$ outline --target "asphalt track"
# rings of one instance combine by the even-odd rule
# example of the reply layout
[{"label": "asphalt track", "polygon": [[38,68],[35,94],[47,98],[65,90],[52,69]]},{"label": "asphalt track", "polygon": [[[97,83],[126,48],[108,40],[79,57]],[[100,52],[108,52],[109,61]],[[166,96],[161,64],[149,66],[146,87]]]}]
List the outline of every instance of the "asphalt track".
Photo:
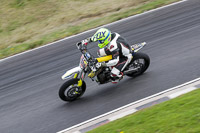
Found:
[{"label": "asphalt track", "polygon": [[[8,59],[0,62],[0,133],[54,133],[117,108],[124,105],[154,94],[167,89],[181,84],[194,79],[200,77],[200,0],[190,0],[185,2],[156,11],[128,19],[108,26],[112,31],[117,32],[126,37],[130,44],[145,41],[149,44],[141,51],[148,54],[151,59],[151,64],[146,73],[139,77],[134,79],[127,77],[117,85],[108,84],[99,86],[94,82],[87,80],[87,90],[81,99],[71,103],[66,103],[60,100],[57,93],[59,88],[63,82],[60,77],[68,69],[74,67],[79,63],[80,52],[76,48],[74,44],[84,38],[92,35],[94,31],[88,32],[61,42]],[[92,51],[96,51],[98,46],[91,44],[89,48]]]}]

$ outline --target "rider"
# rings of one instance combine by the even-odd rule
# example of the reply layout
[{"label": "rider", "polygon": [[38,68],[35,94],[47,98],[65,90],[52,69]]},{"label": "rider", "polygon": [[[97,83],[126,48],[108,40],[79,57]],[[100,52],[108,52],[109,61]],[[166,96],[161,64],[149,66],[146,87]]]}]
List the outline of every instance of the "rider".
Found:
[{"label": "rider", "polygon": [[116,83],[123,77],[123,73],[122,72],[126,66],[131,60],[132,56],[131,52],[131,48],[125,39],[122,37],[117,33],[111,33],[111,31],[105,28],[100,28],[93,36],[81,41],[81,43],[83,47],[87,45],[89,43],[98,41],[99,44],[98,45],[100,49],[98,50],[97,54],[100,56],[112,55],[112,60],[110,60],[106,63],[101,63],[102,66],[107,66],[112,68],[111,73],[111,75],[112,83]]}]

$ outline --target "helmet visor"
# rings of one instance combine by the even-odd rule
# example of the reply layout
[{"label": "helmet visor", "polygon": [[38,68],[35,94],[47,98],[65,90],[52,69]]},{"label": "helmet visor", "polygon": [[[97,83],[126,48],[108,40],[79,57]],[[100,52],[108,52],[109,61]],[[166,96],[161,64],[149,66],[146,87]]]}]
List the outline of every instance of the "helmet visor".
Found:
[{"label": "helmet visor", "polygon": [[103,44],[105,40],[99,40],[97,41],[101,44]]},{"label": "helmet visor", "polygon": [[107,40],[110,35],[110,32],[109,32],[105,39],[101,40],[98,40],[99,43],[102,44]]}]

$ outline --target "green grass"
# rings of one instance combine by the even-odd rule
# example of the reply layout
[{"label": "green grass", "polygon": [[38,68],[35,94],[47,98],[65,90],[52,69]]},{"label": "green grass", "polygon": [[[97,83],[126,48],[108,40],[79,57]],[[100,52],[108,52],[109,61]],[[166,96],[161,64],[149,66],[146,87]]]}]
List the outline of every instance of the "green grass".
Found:
[{"label": "green grass", "polygon": [[88,132],[89,133],[199,133],[200,131],[200,89],[199,89],[186,94],[172,100],[168,101],[140,111],[134,114],[125,117],[115,121]]},{"label": "green grass", "polygon": [[175,2],[180,0],[105,0],[52,0],[1,0],[0,9],[0,58],[2,58],[34,48],[63,38],[69,36],[103,25],[109,23],[125,18],[129,16],[147,11],[161,6]]}]

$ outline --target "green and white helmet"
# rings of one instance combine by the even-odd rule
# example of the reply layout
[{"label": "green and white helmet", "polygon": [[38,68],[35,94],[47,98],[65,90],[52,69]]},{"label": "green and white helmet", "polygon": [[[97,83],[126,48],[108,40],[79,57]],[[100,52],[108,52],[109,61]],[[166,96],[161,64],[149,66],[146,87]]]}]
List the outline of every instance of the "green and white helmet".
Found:
[{"label": "green and white helmet", "polygon": [[99,42],[98,46],[101,48],[105,47],[106,45],[110,43],[111,39],[111,33],[108,29],[104,28],[100,28],[92,37],[91,40],[95,42],[98,41]]}]

